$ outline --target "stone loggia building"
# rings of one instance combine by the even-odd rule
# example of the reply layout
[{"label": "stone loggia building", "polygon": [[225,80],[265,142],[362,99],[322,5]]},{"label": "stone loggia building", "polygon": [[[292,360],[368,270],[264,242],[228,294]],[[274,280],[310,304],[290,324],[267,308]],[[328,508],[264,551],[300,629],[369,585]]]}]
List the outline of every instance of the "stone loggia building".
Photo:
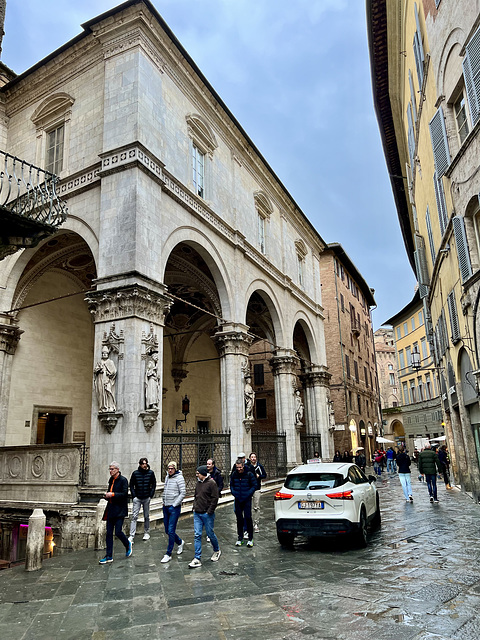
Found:
[{"label": "stone loggia building", "polygon": [[[7,257],[0,264],[0,497],[4,516],[10,507],[50,504],[49,517],[82,519],[83,500],[106,482],[109,461],[116,459],[128,477],[144,454],[162,478],[162,436],[185,433],[229,434],[230,459],[251,448],[256,428],[254,411],[246,411],[245,394],[246,377],[252,374],[248,353],[260,340],[269,347],[267,362],[274,376],[275,430],[285,435],[287,468],[301,461],[300,433],[294,412],[297,388],[304,404],[304,431],[319,437],[324,458],[332,456],[332,438],[329,428],[328,387],[319,258],[325,243],[149,1],[132,0],[84,24],[81,34],[1,88],[1,137],[9,152],[61,176],[60,196],[67,203],[69,215],[61,230],[38,246]],[[73,547],[92,543],[91,530],[79,534],[63,544]]]}]

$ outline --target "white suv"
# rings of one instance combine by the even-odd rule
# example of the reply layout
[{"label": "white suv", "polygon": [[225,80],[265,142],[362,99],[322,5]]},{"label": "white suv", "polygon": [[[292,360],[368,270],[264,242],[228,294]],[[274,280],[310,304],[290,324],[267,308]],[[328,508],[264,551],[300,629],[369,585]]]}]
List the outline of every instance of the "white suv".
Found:
[{"label": "white suv", "polygon": [[319,462],[298,466],[288,473],[284,485],[275,495],[275,517],[278,541],[284,546],[291,546],[296,535],[311,536],[329,536],[346,535],[354,539],[358,546],[363,547],[367,545],[367,525],[378,526],[381,520],[379,500],[374,476],[366,476],[357,465],[349,463],[325,463]]}]

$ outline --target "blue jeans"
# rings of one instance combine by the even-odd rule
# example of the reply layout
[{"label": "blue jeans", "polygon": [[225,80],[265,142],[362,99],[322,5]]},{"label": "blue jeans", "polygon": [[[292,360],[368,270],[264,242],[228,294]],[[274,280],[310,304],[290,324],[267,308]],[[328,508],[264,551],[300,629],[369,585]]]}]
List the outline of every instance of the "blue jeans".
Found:
[{"label": "blue jeans", "polygon": [[219,551],[219,545],[218,540],[214,531],[214,524],[215,514],[200,513],[194,512],[194,540],[195,558],[201,560],[202,544],[202,537],[203,527],[205,527],[207,537],[210,538],[214,552]]},{"label": "blue jeans", "polygon": [[172,505],[168,506],[163,506],[163,512],[165,533],[168,535],[168,544],[166,554],[170,556],[172,555],[174,544],[180,545],[182,543],[182,539],[176,534],[176,528],[181,510],[181,506],[175,507]]},{"label": "blue jeans", "polygon": [[411,479],[411,474],[409,473],[399,473],[398,476],[404,493],[405,499],[406,497],[407,501],[412,494]]},{"label": "blue jeans", "polygon": [[396,471],[396,464],[394,460],[395,459],[387,459],[387,472],[392,472],[392,473]]},{"label": "blue jeans", "polygon": [[243,539],[244,520],[246,524],[246,529],[248,533],[248,539],[251,540],[253,539],[253,531],[252,508],[252,498],[251,498],[245,502],[238,502],[236,498],[234,504],[234,509],[236,517],[237,523],[237,530],[238,540]]},{"label": "blue jeans", "polygon": [[120,540],[128,551],[129,543],[128,539],[123,532],[122,527],[123,527],[124,517],[119,518],[107,518],[106,525],[106,557],[113,558],[113,534],[115,531],[115,536]]},{"label": "blue jeans", "polygon": [[428,490],[430,497],[433,497],[435,501],[436,499],[437,501],[437,489],[436,474],[425,474],[426,481]]}]

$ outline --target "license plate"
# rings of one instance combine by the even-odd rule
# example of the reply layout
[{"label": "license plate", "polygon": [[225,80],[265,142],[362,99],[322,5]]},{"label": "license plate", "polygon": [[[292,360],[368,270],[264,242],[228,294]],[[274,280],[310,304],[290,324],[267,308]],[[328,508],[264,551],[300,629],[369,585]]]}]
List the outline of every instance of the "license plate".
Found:
[{"label": "license plate", "polygon": [[324,502],[320,501],[301,501],[299,502],[298,503],[298,508],[301,509],[324,509]]}]

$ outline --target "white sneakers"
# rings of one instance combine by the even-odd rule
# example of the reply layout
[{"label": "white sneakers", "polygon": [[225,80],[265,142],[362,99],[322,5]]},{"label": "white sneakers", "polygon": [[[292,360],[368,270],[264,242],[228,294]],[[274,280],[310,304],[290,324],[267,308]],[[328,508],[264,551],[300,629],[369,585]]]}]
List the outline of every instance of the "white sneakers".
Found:
[{"label": "white sneakers", "polygon": [[183,539],[180,545],[178,545],[177,554],[177,555],[181,555],[183,553],[184,545],[185,543]]},{"label": "white sneakers", "polygon": [[244,539],[248,539],[248,532],[246,531],[244,531],[243,537]]},{"label": "white sneakers", "polygon": [[133,545],[134,541],[134,537],[135,536],[131,535],[128,537],[129,543],[130,541]]},{"label": "white sneakers", "polygon": [[171,556],[166,554],[165,554],[161,560],[161,563],[167,563],[171,560]]},{"label": "white sneakers", "polygon": [[217,562],[219,559],[221,554],[221,550],[219,549],[218,551],[214,552],[212,556],[211,557],[211,561],[213,562]]},{"label": "white sneakers", "polygon": [[248,540],[246,546],[250,548],[254,546],[254,544],[253,540]]},{"label": "white sneakers", "polygon": [[188,564],[189,568],[197,568],[202,566],[200,559],[196,558],[195,558]]},{"label": "white sneakers", "polygon": [[259,527],[258,525],[254,525],[254,532],[257,533],[259,532]]},{"label": "white sneakers", "polygon": [[150,539],[150,534],[147,532],[145,532],[143,536],[143,540],[145,541]]}]

